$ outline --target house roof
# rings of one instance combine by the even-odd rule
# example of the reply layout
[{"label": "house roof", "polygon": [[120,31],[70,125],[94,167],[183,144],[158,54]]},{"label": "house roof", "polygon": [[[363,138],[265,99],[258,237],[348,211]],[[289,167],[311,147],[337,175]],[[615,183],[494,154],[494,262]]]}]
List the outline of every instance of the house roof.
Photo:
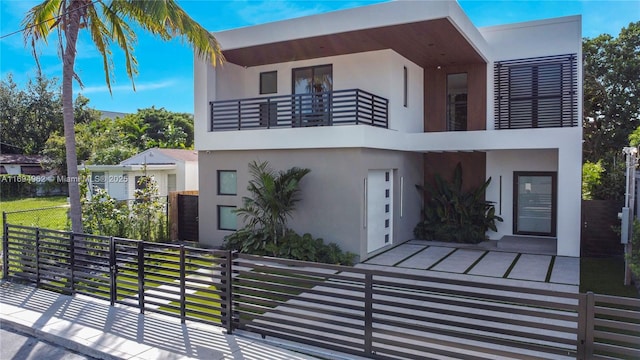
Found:
[{"label": "house roof", "polygon": [[0,164],[4,164],[27,165],[40,165],[45,159],[45,157],[41,155],[34,155],[12,154],[0,154]]},{"label": "house roof", "polygon": [[215,33],[222,46],[226,61],[243,66],[252,66],[386,49],[392,49],[422,67],[468,63],[485,63],[489,49],[484,39],[478,30],[470,21],[455,1],[430,1],[426,2],[404,1],[396,1],[310,16]]},{"label": "house roof", "polygon": [[176,149],[166,149],[156,148],[155,150],[169,157],[180,160],[187,161],[198,161],[198,153],[196,150]]},{"label": "house roof", "polygon": [[198,158],[197,151],[193,150],[177,149],[171,149],[151,148],[120,162],[120,165],[134,165],[147,164],[149,165],[172,164],[188,162],[197,162]]}]

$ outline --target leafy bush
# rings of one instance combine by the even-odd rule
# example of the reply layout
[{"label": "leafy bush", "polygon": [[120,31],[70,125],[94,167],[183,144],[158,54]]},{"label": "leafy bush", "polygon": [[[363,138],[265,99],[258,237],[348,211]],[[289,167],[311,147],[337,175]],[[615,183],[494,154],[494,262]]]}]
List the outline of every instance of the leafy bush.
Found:
[{"label": "leafy bush", "polygon": [[354,264],[356,255],[349,252],[343,252],[336,243],[325,244],[322,238],[313,238],[312,234],[306,233],[302,236],[290,229],[275,243],[270,239],[266,232],[253,230],[245,227],[226,237],[225,240],[225,247],[230,250],[236,250],[245,253],[262,256],[271,256],[306,261],[334,264],[338,264],[351,266]]},{"label": "leafy bush", "polygon": [[164,242],[169,240],[166,215],[164,211],[164,205],[159,200],[157,183],[150,177],[141,177],[138,189],[134,192],[135,199],[131,205],[126,201],[119,201],[111,197],[104,189],[94,188],[90,197],[87,180],[89,174],[88,170],[80,173],[81,180],[80,185],[84,232],[91,234],[121,237],[149,241]]},{"label": "leafy bush", "polygon": [[640,281],[640,221],[634,220],[633,226],[632,243],[632,250],[630,254],[627,254],[631,270],[637,280],[635,281]]},{"label": "leafy bush", "polygon": [[466,191],[462,189],[462,165],[458,163],[454,172],[452,181],[448,183],[436,174],[435,179],[435,186],[426,183],[424,187],[416,185],[419,190],[426,191],[430,197],[423,210],[423,218],[414,229],[414,237],[421,239],[453,242],[478,243],[487,239],[486,233],[488,230],[497,231],[495,222],[504,220],[495,214],[495,208],[492,203],[484,200],[485,191],[490,183],[491,177],[480,187]]}]

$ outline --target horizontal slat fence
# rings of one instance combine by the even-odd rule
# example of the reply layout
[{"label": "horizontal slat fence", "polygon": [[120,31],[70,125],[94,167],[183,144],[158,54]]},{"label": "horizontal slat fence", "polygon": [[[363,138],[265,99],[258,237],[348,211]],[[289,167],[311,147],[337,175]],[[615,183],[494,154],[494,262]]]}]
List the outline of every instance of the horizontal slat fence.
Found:
[{"label": "horizontal slat fence", "polygon": [[589,328],[592,333],[588,333],[589,343],[593,341],[593,359],[640,359],[640,299],[625,298],[595,294],[587,294],[588,310],[593,312],[588,318],[593,322]]},{"label": "horizontal slat fence", "polygon": [[5,223],[3,242],[3,277],[34,283],[40,287],[68,294],[81,294],[109,301],[112,305],[117,303],[138,307],[141,312],[150,311],[178,317],[183,321],[190,320],[224,326],[231,333],[230,314],[227,310],[230,275],[225,269],[230,267],[229,252],[216,250],[195,248],[182,245],[162,244],[143,241],[41,229]]},{"label": "horizontal slat fence", "polygon": [[436,358],[488,359],[503,358],[532,359],[625,359],[640,358],[640,299],[573,293],[431,277],[420,274],[395,273],[356,267],[347,267],[239,254],[232,252],[41,229],[4,223],[3,243],[4,277],[34,283],[38,286],[65,293],[79,293],[138,308],[142,312],[156,312],[186,320],[203,322],[224,327],[227,331],[242,330],[375,359]]}]

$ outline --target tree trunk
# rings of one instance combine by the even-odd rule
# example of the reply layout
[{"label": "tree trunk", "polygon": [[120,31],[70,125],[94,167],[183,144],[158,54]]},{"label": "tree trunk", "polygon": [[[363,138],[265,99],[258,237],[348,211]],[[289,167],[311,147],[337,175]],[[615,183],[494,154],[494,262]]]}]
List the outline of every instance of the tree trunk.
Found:
[{"label": "tree trunk", "polygon": [[67,176],[70,205],[70,217],[73,232],[82,233],[83,229],[81,204],[80,197],[78,167],[76,147],[74,114],[73,101],[73,89],[74,67],[76,55],[76,44],[80,27],[80,21],[82,16],[86,11],[84,1],[72,1],[69,6],[67,14],[63,24],[66,43],[63,55],[62,103],[63,105],[63,116],[64,132],[66,152]]}]

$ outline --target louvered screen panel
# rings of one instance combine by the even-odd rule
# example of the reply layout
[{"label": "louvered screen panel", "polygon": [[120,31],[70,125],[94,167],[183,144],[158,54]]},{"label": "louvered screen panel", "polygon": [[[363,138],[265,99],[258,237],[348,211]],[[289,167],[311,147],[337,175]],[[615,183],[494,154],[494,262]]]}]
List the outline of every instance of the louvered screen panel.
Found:
[{"label": "louvered screen panel", "polygon": [[524,59],[496,62],[494,67],[495,85],[495,129],[505,129],[563,127],[578,126],[577,56],[573,54]]}]

